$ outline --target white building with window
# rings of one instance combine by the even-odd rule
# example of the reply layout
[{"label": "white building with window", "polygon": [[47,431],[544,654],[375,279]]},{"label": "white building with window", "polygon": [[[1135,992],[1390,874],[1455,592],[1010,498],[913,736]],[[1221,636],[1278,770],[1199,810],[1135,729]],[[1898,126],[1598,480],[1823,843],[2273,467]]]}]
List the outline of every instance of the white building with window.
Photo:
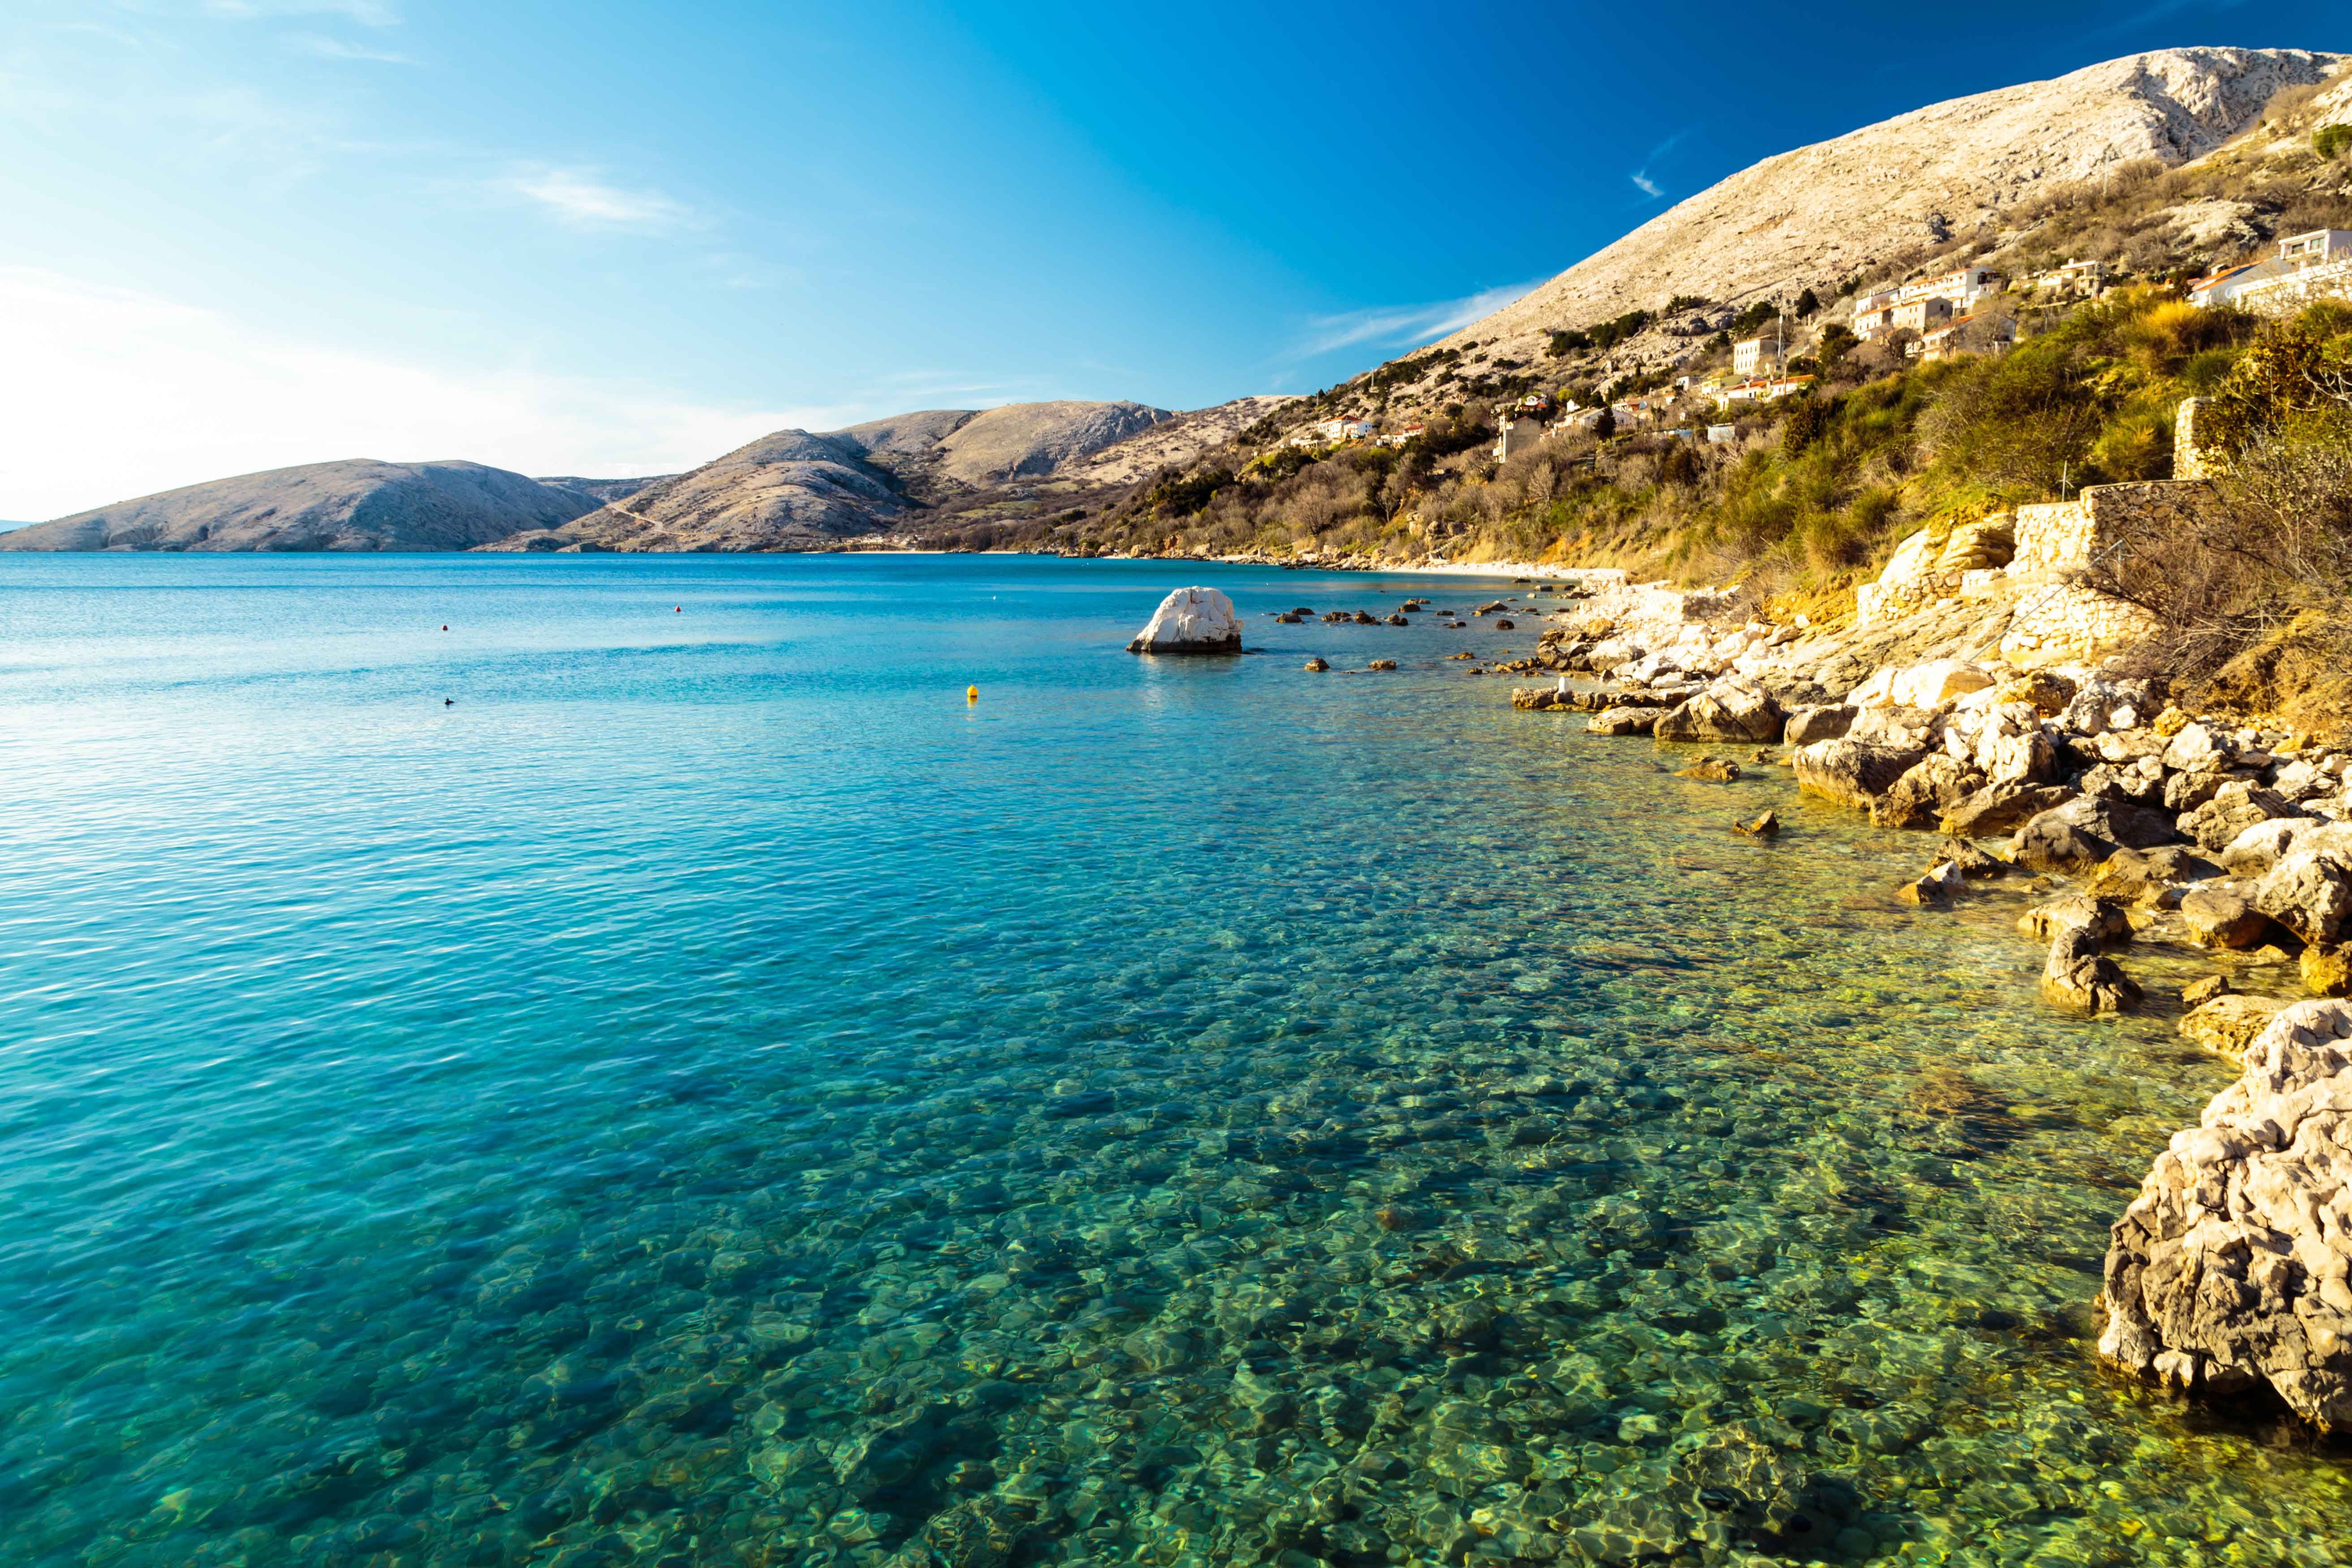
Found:
[{"label": "white building with window", "polygon": [[1777,331],[1734,342],[1732,350],[1732,365],[1734,372],[1744,378],[1778,368],[1781,355],[1781,336]]}]

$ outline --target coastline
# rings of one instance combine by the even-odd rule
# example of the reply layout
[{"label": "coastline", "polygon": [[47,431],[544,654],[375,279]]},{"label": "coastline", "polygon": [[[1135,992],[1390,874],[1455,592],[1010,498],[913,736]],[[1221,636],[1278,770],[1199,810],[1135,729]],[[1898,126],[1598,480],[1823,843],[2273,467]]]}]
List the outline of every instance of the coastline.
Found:
[{"label": "coastline", "polygon": [[[2046,950],[2036,994],[2016,1005],[2090,1016],[2172,1009],[2131,977],[2144,958],[2202,971],[2178,990],[2178,1034],[2241,1073],[2155,1158],[2137,1197],[2115,1222],[2097,1307],[2102,1356],[2121,1370],[2183,1393],[2228,1400],[2273,1395],[2322,1433],[2352,1423],[2351,1328],[2352,1236],[2285,1194],[2352,1202],[2336,1172],[2352,1126],[2352,746],[2168,704],[2161,678],[2126,674],[2094,637],[2040,659],[2014,636],[2032,590],[1937,600],[1875,626],[1829,632],[1709,621],[1705,597],[1647,584],[1549,615],[1537,656],[1512,672],[1559,672],[1557,685],[1514,689],[1515,709],[1584,721],[1594,734],[1644,737],[1673,757],[1709,745],[1678,776],[1736,781],[1744,763],[1789,770],[1794,792],[1866,814],[1874,826],[1940,835],[1916,878],[1884,890],[1929,921],[1986,899],[2014,901],[2021,937]],[[2240,1248],[2220,1306],[2199,1305],[2198,1226],[2216,1228]],[[2299,1285],[2258,1262],[2291,1253]],[[1776,835],[1771,812],[1739,832]]]}]

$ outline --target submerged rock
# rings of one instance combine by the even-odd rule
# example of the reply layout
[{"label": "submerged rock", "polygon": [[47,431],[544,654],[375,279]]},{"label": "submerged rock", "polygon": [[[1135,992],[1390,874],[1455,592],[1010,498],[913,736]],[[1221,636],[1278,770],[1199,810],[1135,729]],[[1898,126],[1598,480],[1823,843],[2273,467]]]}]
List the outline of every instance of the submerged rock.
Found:
[{"label": "submerged rock", "polygon": [[1964,879],[1958,867],[1948,861],[1940,861],[1918,878],[1899,887],[1895,895],[1903,901],[1921,905],[1947,902],[1965,886]]},{"label": "submerged rock", "polygon": [[2211,1051],[2234,1060],[2241,1059],[2249,1046],[2284,1005],[2274,1000],[2226,992],[2204,1001],[2184,1015],[2178,1026],[2180,1034]]},{"label": "submerged rock", "polygon": [[2042,998],[2053,1005],[2095,1016],[2134,1010],[2142,998],[2141,989],[2113,962],[2100,952],[2100,938],[2089,928],[2077,926],[2060,929],[2053,939],[2041,985]]},{"label": "submerged rock", "polygon": [[1736,762],[1711,756],[1703,756],[1675,773],[1676,777],[1710,782],[1735,782],[1742,776],[1742,771]]},{"label": "submerged rock", "polygon": [[1610,736],[1621,736],[1650,733],[1660,717],[1670,710],[1663,707],[1629,705],[1609,709],[1596,714],[1589,720],[1586,728],[1589,732]]},{"label": "submerged rock", "polygon": [[2319,1000],[2283,1007],[2248,1047],[2241,1079],[2209,1103],[2198,1126],[2177,1132],[2112,1232],[2102,1300],[2108,1318],[2098,1349],[2123,1367],[2183,1389],[2224,1394],[2266,1383],[2297,1414],[2325,1430],[2352,1426],[2352,1193],[2345,1180],[2352,1152],[2352,1003]]},{"label": "submerged rock", "polygon": [[1130,652],[1159,654],[1240,653],[1242,645],[1242,626],[1228,596],[1221,591],[1202,586],[1172,590],[1161,603],[1150,621],[1128,647]]},{"label": "submerged rock", "polygon": [[1735,831],[1752,837],[1777,837],[1780,825],[1775,813],[1768,809],[1757,817],[1748,822],[1733,824]]}]

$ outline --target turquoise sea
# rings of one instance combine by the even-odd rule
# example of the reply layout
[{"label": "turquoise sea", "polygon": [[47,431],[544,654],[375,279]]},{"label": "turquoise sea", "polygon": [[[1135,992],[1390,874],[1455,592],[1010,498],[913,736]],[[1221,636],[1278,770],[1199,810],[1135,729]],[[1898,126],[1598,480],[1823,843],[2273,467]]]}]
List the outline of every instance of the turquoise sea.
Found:
[{"label": "turquoise sea", "polygon": [[[2158,1148],[2229,1076],[2175,1036],[2170,1012],[2091,1025],[2041,1010],[2013,899],[1922,913],[1885,897],[1926,847],[1795,796],[1778,768],[1727,786],[1676,779],[1660,750],[1507,709],[1507,687],[1443,656],[1532,648],[1533,632],[1274,625],[1270,610],[1471,605],[1509,584],[1002,557],[14,557],[0,571],[0,1562],[52,1565],[803,1564],[1608,1563],[2332,1563],[2351,1556],[2346,1459],[2260,1414],[2205,1414],[2100,1370],[2091,1324],[2105,1232]],[[1234,595],[1263,658],[1139,659],[1122,649],[1166,589],[1200,580]],[[1768,804],[1790,822],[1776,845],[1725,830]],[[2189,972],[2127,957],[2153,994]]]}]

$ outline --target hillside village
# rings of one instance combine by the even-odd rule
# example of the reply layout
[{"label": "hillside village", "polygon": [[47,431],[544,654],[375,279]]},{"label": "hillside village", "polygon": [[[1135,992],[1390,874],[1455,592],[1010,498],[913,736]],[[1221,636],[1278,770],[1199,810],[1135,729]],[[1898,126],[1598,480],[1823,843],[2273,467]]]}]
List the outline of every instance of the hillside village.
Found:
[{"label": "hillside village", "polygon": [[[1759,165],[1689,201],[1482,323],[1306,397],[1271,407],[1229,443],[1078,516],[1001,521],[995,543],[1081,554],[1191,554],[1361,565],[1492,562],[1612,566],[1685,582],[1742,584],[1756,607],[1841,618],[1905,538],[2105,484],[2171,478],[2179,405],[2220,391],[2262,328],[2343,303],[2352,289],[2352,58],[2293,51],[2186,50],[2095,67],[2062,80],[1932,109]],[[1933,205],[1906,242],[1902,210],[1876,227],[1840,212],[1837,230],[1789,218],[1760,254],[1724,192],[1780,203],[1787,181],[1866,159],[1958,169],[1953,145],[1927,142],[1921,127],[1961,121],[1979,162],[2015,167],[2027,153],[1985,146],[1985,123],[2013,118],[2032,162],[1970,225]],[[2063,121],[2070,111],[2106,138],[2085,162],[2082,132]],[[2133,142],[2147,153],[2099,161]]]}]

